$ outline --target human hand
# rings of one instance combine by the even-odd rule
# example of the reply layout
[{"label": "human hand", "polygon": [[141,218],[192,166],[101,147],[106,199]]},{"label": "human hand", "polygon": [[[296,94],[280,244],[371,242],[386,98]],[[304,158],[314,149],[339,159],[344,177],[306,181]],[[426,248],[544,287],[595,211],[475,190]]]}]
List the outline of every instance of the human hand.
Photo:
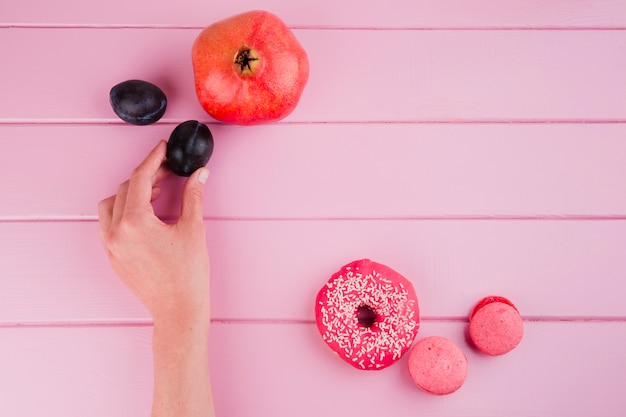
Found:
[{"label": "human hand", "polygon": [[98,208],[100,235],[110,262],[115,272],[152,314],[154,321],[193,321],[202,320],[208,323],[210,318],[209,293],[209,261],[203,217],[203,190],[209,171],[205,168],[200,168],[189,177],[183,188],[181,215],[174,224],[166,224],[155,215],[151,202],[160,196],[159,184],[170,172],[163,166],[166,150],[166,141],[161,141],[132,173],[129,180],[120,185],[117,194],[100,202]]}]

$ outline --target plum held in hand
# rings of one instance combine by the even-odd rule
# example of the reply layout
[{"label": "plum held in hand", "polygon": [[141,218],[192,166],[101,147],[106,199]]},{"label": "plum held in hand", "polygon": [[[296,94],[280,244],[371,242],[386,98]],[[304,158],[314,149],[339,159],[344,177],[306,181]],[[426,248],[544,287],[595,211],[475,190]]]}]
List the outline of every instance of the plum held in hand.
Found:
[{"label": "plum held in hand", "polygon": [[148,82],[140,80],[128,80],[115,85],[110,91],[110,103],[115,113],[125,122],[135,125],[145,125],[154,123],[160,119],[166,111],[167,101],[166,97],[162,90],[157,86]]},{"label": "plum held in hand", "polygon": [[206,125],[194,120],[189,120],[178,125],[172,132],[168,141],[166,155],[168,165],[171,171],[180,176],[189,176],[196,170],[206,165],[213,151],[214,144],[212,135],[209,129]]},{"label": "plum held in hand", "polygon": [[192,49],[192,59],[197,97],[200,103],[207,113],[215,119],[223,122],[242,125],[249,125],[280,120],[290,114],[295,108],[300,98],[309,76],[309,64],[307,54],[294,35],[282,20],[269,12],[256,10],[236,15],[208,26],[197,36]]}]

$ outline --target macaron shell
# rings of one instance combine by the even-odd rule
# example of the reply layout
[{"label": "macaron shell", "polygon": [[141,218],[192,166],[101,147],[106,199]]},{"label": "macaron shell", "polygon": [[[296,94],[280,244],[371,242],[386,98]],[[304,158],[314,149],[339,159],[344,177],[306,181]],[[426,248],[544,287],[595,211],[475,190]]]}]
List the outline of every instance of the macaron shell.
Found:
[{"label": "macaron shell", "polygon": [[492,303],[497,302],[504,303],[509,305],[517,310],[517,309],[513,303],[505,297],[491,295],[493,296],[488,296],[481,299],[475,306],[470,314],[470,321],[476,312],[486,305]]},{"label": "macaron shell", "polygon": [[469,330],[471,339],[477,348],[484,353],[493,356],[501,355],[507,353],[516,347],[520,342],[523,336],[523,321],[517,309],[512,304],[505,302],[495,301],[484,304],[478,309],[475,308],[471,316]]},{"label": "macaron shell", "polygon": [[459,389],[465,381],[467,374],[467,358],[460,348],[451,340],[438,336],[431,336],[418,341],[410,352],[408,360],[408,367],[409,373],[417,386],[426,392],[438,395],[444,395],[452,393]]}]

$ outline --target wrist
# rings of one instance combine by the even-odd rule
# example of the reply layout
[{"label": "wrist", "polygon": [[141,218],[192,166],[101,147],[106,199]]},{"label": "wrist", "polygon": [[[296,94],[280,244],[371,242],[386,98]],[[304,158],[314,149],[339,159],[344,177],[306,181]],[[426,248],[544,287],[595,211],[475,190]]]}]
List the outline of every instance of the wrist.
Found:
[{"label": "wrist", "polygon": [[208,308],[204,309],[198,309],[191,311],[181,311],[179,310],[159,313],[153,315],[153,322],[155,329],[158,328],[170,332],[187,332],[195,330],[208,329],[210,322],[210,312]]}]

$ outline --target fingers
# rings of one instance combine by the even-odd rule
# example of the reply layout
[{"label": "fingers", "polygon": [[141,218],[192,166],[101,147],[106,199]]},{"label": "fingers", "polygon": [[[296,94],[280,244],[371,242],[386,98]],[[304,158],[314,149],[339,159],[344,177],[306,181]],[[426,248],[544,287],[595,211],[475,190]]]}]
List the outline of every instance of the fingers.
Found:
[{"label": "fingers", "polygon": [[101,201],[98,205],[98,210],[99,228],[100,236],[103,242],[105,242],[105,238],[108,234],[111,227],[113,209],[115,201],[116,196],[112,196],[108,198]]},{"label": "fingers", "polygon": [[153,201],[157,199],[160,195],[161,191],[161,188],[157,186],[153,186],[155,187],[152,187],[151,201]]},{"label": "fingers", "polygon": [[187,223],[202,222],[203,218],[203,204],[204,186],[210,172],[205,168],[201,168],[197,170],[189,177],[184,185],[181,206],[181,211],[180,222]]},{"label": "fingers", "polygon": [[160,141],[156,147],[152,150],[144,160],[133,172],[129,181],[124,210],[124,214],[130,214],[143,213],[146,211],[152,211],[152,207],[150,203],[152,195],[152,190],[156,183],[164,178],[167,174],[167,170],[162,167],[166,152],[166,141]]},{"label": "fingers", "polygon": [[129,184],[129,181],[126,181],[119,186],[117,196],[116,194],[115,198],[112,211],[111,226],[116,227],[121,221],[123,215],[126,202]]},{"label": "fingers", "polygon": [[[98,212],[99,226],[101,237],[104,240],[111,229],[120,223],[124,213],[131,181],[127,180],[119,186],[117,194],[101,201],[98,205]],[[170,171],[160,163],[164,159],[165,146],[165,142],[161,141],[150,153],[138,168],[134,172],[140,171],[153,170],[155,165],[156,169],[150,179],[150,184],[147,192],[149,197],[147,201],[151,202],[158,198],[161,190],[156,184],[166,178]],[[145,175],[142,171],[137,177]]]},{"label": "fingers", "polygon": [[157,184],[164,180],[171,172],[163,163],[158,169],[154,179],[154,184]]}]

